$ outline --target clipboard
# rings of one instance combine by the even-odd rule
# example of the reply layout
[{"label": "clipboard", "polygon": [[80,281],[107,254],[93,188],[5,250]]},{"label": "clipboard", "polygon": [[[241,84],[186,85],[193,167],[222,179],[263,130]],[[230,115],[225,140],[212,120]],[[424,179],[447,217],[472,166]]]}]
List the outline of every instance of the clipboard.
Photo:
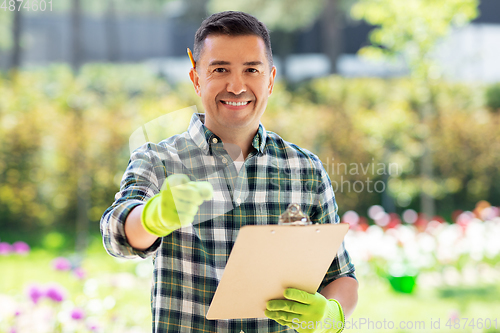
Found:
[{"label": "clipboard", "polygon": [[285,299],[283,293],[286,288],[293,287],[312,293],[316,292],[329,268],[349,228],[349,224],[344,223],[336,224],[314,224],[302,226],[296,225],[248,225],[241,228],[227,262],[225,269],[206,315],[208,320],[223,319],[265,318],[266,301],[273,299]]}]

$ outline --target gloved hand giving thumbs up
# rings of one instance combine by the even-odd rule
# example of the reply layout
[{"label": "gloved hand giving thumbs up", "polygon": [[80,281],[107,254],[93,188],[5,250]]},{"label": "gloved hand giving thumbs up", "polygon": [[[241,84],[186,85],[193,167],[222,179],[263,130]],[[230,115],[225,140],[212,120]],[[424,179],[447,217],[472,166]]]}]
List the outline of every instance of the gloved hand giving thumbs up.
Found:
[{"label": "gloved hand giving thumbs up", "polygon": [[210,200],[213,195],[213,187],[208,181],[191,181],[187,175],[181,174],[175,174],[167,177],[159,194],[154,196],[148,200],[142,212],[141,221],[144,228],[150,233],[156,236],[161,237],[165,236],[178,229],[192,224],[200,205],[206,200]]}]

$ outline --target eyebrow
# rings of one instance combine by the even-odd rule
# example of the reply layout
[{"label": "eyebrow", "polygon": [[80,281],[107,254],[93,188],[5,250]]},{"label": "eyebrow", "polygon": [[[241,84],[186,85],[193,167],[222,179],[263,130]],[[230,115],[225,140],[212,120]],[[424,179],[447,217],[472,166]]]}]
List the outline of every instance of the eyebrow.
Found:
[{"label": "eyebrow", "polygon": [[[215,60],[211,62],[210,61],[209,66],[227,65],[230,65],[231,63],[227,61],[217,60]],[[263,65],[263,62],[261,61],[249,61],[251,62],[246,62],[242,65],[247,66],[256,66]]]},{"label": "eyebrow", "polygon": [[253,61],[249,62],[245,62],[244,65],[247,66],[254,66],[263,65],[263,62],[261,61]]},{"label": "eyebrow", "polygon": [[215,60],[213,61],[208,65],[211,66],[226,65],[230,65],[230,62],[227,61]]}]

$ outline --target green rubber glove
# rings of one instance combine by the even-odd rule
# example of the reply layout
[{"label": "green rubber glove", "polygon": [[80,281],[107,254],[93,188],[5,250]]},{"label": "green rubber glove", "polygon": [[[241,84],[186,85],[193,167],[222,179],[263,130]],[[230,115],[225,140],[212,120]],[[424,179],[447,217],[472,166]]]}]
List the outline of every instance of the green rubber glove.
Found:
[{"label": "green rubber glove", "polygon": [[282,325],[290,327],[301,333],[333,333],[342,332],[345,324],[345,319],[342,307],[337,300],[331,299],[327,299],[319,293],[312,294],[295,288],[289,288],[284,291],[284,296],[287,300],[271,300],[267,302],[267,310],[264,312],[267,317],[276,321]]},{"label": "green rubber glove", "polygon": [[143,209],[141,217],[142,224],[146,231],[156,236],[161,237],[165,236],[178,229],[192,224],[200,205],[206,200],[210,200],[213,195],[213,187],[208,181],[191,181],[187,175],[181,174],[174,174],[167,177],[163,184],[161,192],[148,200]]}]

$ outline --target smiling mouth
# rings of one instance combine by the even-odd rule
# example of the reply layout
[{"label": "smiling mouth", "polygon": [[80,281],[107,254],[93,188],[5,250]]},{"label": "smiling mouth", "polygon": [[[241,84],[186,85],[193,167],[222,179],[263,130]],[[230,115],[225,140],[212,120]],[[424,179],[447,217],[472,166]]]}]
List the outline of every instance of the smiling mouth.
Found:
[{"label": "smiling mouth", "polygon": [[229,101],[225,101],[221,100],[221,104],[222,103],[226,105],[235,106],[242,106],[247,105],[251,103],[251,101],[234,102]]}]

